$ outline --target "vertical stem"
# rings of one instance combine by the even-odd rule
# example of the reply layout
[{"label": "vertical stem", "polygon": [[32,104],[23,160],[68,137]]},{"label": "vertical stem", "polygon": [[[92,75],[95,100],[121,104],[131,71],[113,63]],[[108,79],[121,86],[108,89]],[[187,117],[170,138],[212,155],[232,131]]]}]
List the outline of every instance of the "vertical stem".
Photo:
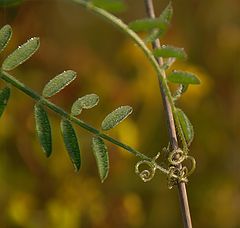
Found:
[{"label": "vertical stem", "polygon": [[[159,85],[163,101],[163,104],[167,121],[168,129],[168,133],[170,140],[171,148],[173,149],[177,149],[178,147],[178,142],[176,133],[176,129],[174,121],[173,114],[170,103],[162,85],[161,81],[159,79]],[[181,212],[184,225],[185,228],[192,228],[192,225],[190,211],[189,207],[187,194],[186,187],[185,183],[182,182],[177,185],[178,189],[180,205]],[[155,18],[155,15],[154,8],[152,0],[145,0],[145,4],[146,10],[148,17],[153,18]],[[158,39],[153,42],[152,43],[152,48],[155,49],[160,47],[160,40]],[[156,58],[157,61],[159,65],[163,65],[163,59],[161,58]],[[166,78],[166,75],[164,71],[163,73],[163,77]]]}]

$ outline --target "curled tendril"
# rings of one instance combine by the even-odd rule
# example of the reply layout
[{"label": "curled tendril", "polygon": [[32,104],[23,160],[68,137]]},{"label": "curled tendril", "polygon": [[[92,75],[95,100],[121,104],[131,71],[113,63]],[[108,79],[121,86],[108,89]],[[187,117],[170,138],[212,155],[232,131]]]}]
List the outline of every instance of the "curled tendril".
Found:
[{"label": "curled tendril", "polygon": [[181,169],[177,167],[173,166],[172,165],[169,169],[169,172],[167,180],[168,180],[168,188],[170,189],[175,185],[180,182],[186,182],[188,181],[185,175],[186,175],[187,169],[186,167],[181,168]]},{"label": "curled tendril", "polygon": [[[151,160],[153,161],[144,160],[140,161],[136,164],[135,169],[136,174],[140,176],[141,179],[145,182],[149,181],[154,177],[156,170],[159,166],[156,164],[156,160],[159,158],[160,154],[160,152],[158,152],[158,154]],[[140,170],[139,166],[143,165],[143,164],[148,166],[149,167],[149,171],[148,169],[145,169],[141,171]]]},{"label": "curled tendril", "polygon": [[[140,161],[136,164],[135,169],[136,174],[140,176],[140,177],[144,182],[148,182],[149,181],[154,177],[157,166],[155,162],[153,161],[155,160],[151,161],[144,160]],[[140,171],[139,167],[144,164],[148,166],[149,166],[149,170],[147,169],[143,169],[145,170]]]},{"label": "curled tendril", "polygon": [[168,159],[168,160],[171,165],[178,165],[182,163],[186,158],[186,154],[179,148],[175,150],[174,150],[169,154]]},{"label": "curled tendril", "polygon": [[[191,156],[188,156],[186,152],[185,152],[180,148],[179,148],[169,153],[169,155],[167,159],[170,164],[168,169],[167,169],[162,166],[158,165],[156,161],[159,157],[160,156],[160,152],[151,160],[144,160],[140,161],[136,164],[135,169],[136,174],[140,176],[141,179],[145,182],[151,181],[154,176],[157,169],[167,174],[168,186],[169,190],[170,189],[175,185],[181,182],[188,182],[188,178],[194,171],[196,167],[196,163],[195,159]],[[169,150],[169,148],[163,148],[162,152],[164,156]],[[143,165],[147,166],[149,167],[142,170],[139,167]],[[186,161],[190,161],[190,165],[188,162],[188,167],[182,163]]]},{"label": "curled tendril", "polygon": [[170,189],[175,185],[178,183],[182,182],[186,182],[188,181],[187,177],[191,175],[194,171],[196,167],[196,163],[195,159],[191,156],[185,156],[185,161],[188,160],[191,162],[191,167],[190,172],[186,166],[179,167],[175,166],[170,166],[168,176],[168,188]]},{"label": "curled tendril", "polygon": [[186,159],[184,160],[189,160],[191,163],[191,168],[188,172],[187,166],[186,169],[187,170],[185,176],[186,177],[187,177],[191,175],[194,171],[196,168],[196,162],[194,158],[195,157],[190,156],[186,156]]}]

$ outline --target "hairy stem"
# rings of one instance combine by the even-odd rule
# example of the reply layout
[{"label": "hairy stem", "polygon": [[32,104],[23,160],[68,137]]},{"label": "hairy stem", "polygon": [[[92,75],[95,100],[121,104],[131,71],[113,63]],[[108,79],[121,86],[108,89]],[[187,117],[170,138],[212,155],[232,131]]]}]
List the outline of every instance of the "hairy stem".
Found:
[{"label": "hairy stem", "polygon": [[[167,119],[168,130],[170,141],[171,146],[173,150],[178,148],[178,142],[176,133],[176,129],[174,121],[174,115],[175,110],[174,105],[171,104],[172,100],[168,98],[165,88],[162,82],[163,81],[159,81],[160,89],[162,95],[163,103]],[[177,184],[178,188],[182,216],[185,228],[191,228],[192,226],[190,212],[187,195],[185,183],[182,182]],[[155,15],[154,8],[152,0],[145,0],[145,4],[147,13],[150,18],[155,18]],[[157,39],[152,44],[153,49],[160,48],[160,41],[161,40]],[[162,58],[156,58],[156,60],[160,66],[164,63]],[[165,79],[166,77],[165,71],[162,71],[162,75]],[[178,126],[180,125],[177,117],[175,120],[177,122]],[[184,140],[183,143],[184,145]]]}]

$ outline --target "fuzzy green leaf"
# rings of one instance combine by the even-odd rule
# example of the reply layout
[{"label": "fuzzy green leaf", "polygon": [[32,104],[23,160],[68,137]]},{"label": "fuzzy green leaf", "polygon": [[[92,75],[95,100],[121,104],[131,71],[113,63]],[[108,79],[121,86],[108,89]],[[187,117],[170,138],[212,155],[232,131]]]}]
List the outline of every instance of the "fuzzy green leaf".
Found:
[{"label": "fuzzy green leaf", "polygon": [[8,102],[10,95],[10,88],[8,87],[6,87],[0,90],[0,117],[1,117]]},{"label": "fuzzy green leaf", "polygon": [[170,73],[167,78],[168,81],[174,83],[183,84],[187,85],[185,84],[200,84],[200,80],[197,77],[197,76],[192,73],[181,71],[174,71]]},{"label": "fuzzy green leaf", "polygon": [[5,59],[2,65],[3,70],[8,71],[12,70],[18,66],[23,63],[31,57],[38,49],[40,45],[40,41],[39,38],[33,37],[35,38],[32,38],[22,45],[20,46],[12,53]]},{"label": "fuzzy green leaf", "polygon": [[43,90],[42,95],[45,97],[50,97],[54,95],[63,89],[68,85],[75,79],[77,74],[73,71],[72,70],[68,70],[56,76],[46,84]]},{"label": "fuzzy green leaf", "polygon": [[176,113],[178,117],[183,133],[187,143],[189,147],[192,141],[193,141],[194,135],[194,130],[192,125],[190,121],[186,115],[182,110],[178,108],[177,110],[176,108]]},{"label": "fuzzy green leaf", "polygon": [[61,130],[65,146],[68,152],[70,158],[76,170],[79,171],[81,164],[81,160],[80,151],[76,134],[72,125],[70,121],[65,119],[62,119],[61,122]]},{"label": "fuzzy green leaf", "polygon": [[133,109],[129,106],[121,106],[106,116],[104,120],[103,119],[102,124],[101,126],[103,130],[109,130],[113,128],[121,122],[131,114]]},{"label": "fuzzy green leaf", "polygon": [[36,130],[39,140],[40,143],[46,156],[48,157],[51,155],[52,151],[52,141],[51,128],[47,113],[44,109],[41,104],[36,104],[34,107],[34,113],[36,125]]},{"label": "fuzzy green leaf", "polygon": [[153,29],[157,29],[164,30],[166,29],[166,24],[161,19],[157,18],[153,19],[149,18],[144,18],[146,19],[139,19],[135,21],[129,23],[128,27],[134,31],[136,32],[149,31]]},{"label": "fuzzy green leaf", "polygon": [[88,94],[76,100],[73,104],[71,110],[71,114],[75,116],[79,115],[81,113],[82,109],[90,109],[97,105],[99,101],[99,99],[98,95],[94,94]]},{"label": "fuzzy green leaf", "polygon": [[126,5],[120,0],[92,0],[91,2],[96,6],[110,12],[116,12],[114,13],[120,12],[124,12],[122,11],[126,10]]},{"label": "fuzzy green leaf", "polygon": [[162,23],[162,28],[159,28],[153,29],[145,40],[145,42],[152,42],[156,40],[158,38],[163,36],[167,30],[171,21],[173,13],[173,10],[171,2],[167,5],[167,6],[162,12],[159,17],[159,19]]},{"label": "fuzzy green leaf", "polygon": [[92,140],[92,147],[97,164],[98,168],[99,175],[102,182],[102,184],[107,177],[109,172],[109,158],[107,149],[106,145],[105,145],[103,140],[99,137],[94,137]]},{"label": "fuzzy green leaf", "polygon": [[187,56],[183,48],[179,48],[171,46],[165,45],[164,44],[161,48],[157,49],[154,50],[153,53],[155,57],[171,58],[186,59],[187,57]]},{"label": "fuzzy green leaf", "polygon": [[0,52],[4,50],[11,38],[12,34],[12,29],[10,25],[7,25],[3,26],[0,30]]}]

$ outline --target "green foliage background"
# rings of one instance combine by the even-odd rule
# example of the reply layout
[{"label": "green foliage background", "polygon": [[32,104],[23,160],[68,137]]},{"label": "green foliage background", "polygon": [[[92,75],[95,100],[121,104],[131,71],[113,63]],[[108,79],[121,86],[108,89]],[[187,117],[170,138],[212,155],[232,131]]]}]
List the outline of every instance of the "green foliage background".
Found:
[{"label": "green foliage background", "polygon": [[[90,146],[91,137],[81,129],[77,129],[82,151],[82,167],[79,174],[74,173],[62,141],[59,126],[60,119],[54,115],[50,115],[54,133],[52,157],[47,160],[42,152],[36,137],[33,114],[33,101],[14,89],[6,111],[0,121],[0,227],[105,227],[180,227],[181,221],[176,190],[167,190],[165,176],[159,174],[149,183],[144,183],[134,174],[134,165],[137,160],[132,156],[109,144],[111,169],[109,177],[103,185],[99,180],[94,158]],[[56,0],[26,1],[17,8],[1,8],[0,13],[1,26],[7,23],[11,24],[14,32],[13,38],[4,54],[5,55],[29,38],[35,36],[41,36],[41,48],[32,59],[13,72],[15,76],[39,92],[49,79],[67,69],[72,69],[78,72],[78,79],[63,92],[52,99],[56,103],[70,110],[71,103],[79,97],[89,93],[97,93],[101,99],[98,106],[81,114],[82,119],[98,127],[105,115],[120,105],[128,104],[134,107],[134,114],[110,133],[144,153],[154,156],[167,142],[166,129],[157,80],[151,67],[139,49],[129,40],[113,27],[70,1]],[[189,152],[197,159],[197,169],[190,179],[188,190],[194,228],[201,227],[235,228],[240,227],[239,207],[240,203],[240,183],[239,179],[240,163],[239,149],[240,115],[240,76],[240,4],[238,0],[194,1],[173,1],[174,13],[172,26],[162,43],[184,47],[190,57],[188,63],[182,62],[177,63],[179,69],[192,71],[198,75],[202,82],[200,86],[191,87],[181,100],[181,105],[191,120],[195,129],[195,138]],[[126,22],[144,17],[145,13],[143,1],[127,0],[128,11],[119,16]],[[167,5],[166,1],[155,0],[157,12]]]}]

